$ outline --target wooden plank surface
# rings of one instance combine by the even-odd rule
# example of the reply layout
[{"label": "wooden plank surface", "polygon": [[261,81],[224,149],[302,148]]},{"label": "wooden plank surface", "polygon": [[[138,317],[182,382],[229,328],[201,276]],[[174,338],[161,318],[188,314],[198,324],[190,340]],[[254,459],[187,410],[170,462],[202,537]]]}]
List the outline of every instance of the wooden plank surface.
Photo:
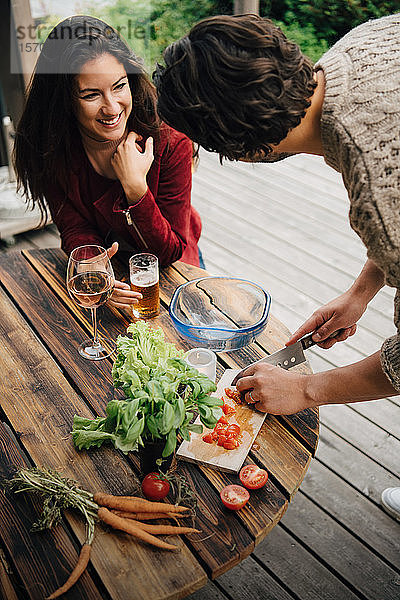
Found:
[{"label": "wooden plank surface", "polygon": [[0,597],[4,598],[8,600],[18,600],[17,592],[12,582],[10,575],[10,566],[5,557],[4,552],[0,549]]},{"label": "wooden plank surface", "polygon": [[[296,598],[303,598],[309,600],[355,600],[360,597],[354,592],[329,568],[329,564],[323,563],[297,538],[291,535],[286,528],[278,526],[271,533],[254,551],[254,555],[261,564],[266,565],[267,569],[273,573],[278,581]],[[236,573],[232,572],[232,577]]]},{"label": "wooden plank surface", "polygon": [[350,531],[355,529],[359,538],[368,546],[372,548],[392,566],[400,572],[400,535],[394,537],[393,523],[388,520],[380,507],[371,503],[369,499],[360,494],[355,496],[345,481],[338,478],[325,466],[318,461],[313,461],[310,467],[307,478],[302,487],[302,491],[307,497],[312,499],[328,513]]},{"label": "wooden plank surface", "polygon": [[[284,495],[271,478],[263,488],[252,493],[248,502],[241,510],[236,513],[236,516],[251,534],[256,544],[260,543],[271,530],[279,521],[285,512],[288,506],[288,502]],[[201,471],[213,485],[218,494],[227,485],[240,483],[239,477],[235,476],[202,466],[199,467]],[[225,508],[224,513],[229,516],[232,512]],[[253,462],[246,460],[245,464]]]},{"label": "wooden plank surface", "polygon": [[[9,555],[13,557],[15,567],[21,581],[24,585],[30,598],[39,600],[43,599],[44,595],[57,589],[66,579],[76,564],[79,547],[77,540],[73,543],[66,527],[61,525],[43,533],[31,534],[30,529],[41,513],[41,500],[36,497],[21,495],[16,496],[11,492],[0,491],[0,535],[2,542],[7,548]],[[0,477],[7,481],[15,472],[17,468],[27,467],[31,466],[27,459],[23,456],[16,440],[12,435],[9,429],[4,423],[0,423]],[[100,593],[87,570],[69,594],[69,598],[78,600],[84,597],[93,600],[98,600]],[[8,593],[2,597],[8,600],[12,600],[12,596]]]},{"label": "wooden plank surface", "polygon": [[[231,543],[225,534],[207,539],[207,535],[201,535],[200,539],[205,538],[204,542],[196,543],[196,536],[191,536],[190,544],[194,548],[202,550],[201,560],[212,577],[217,576],[249,554],[254,546],[254,542],[247,532],[246,527],[237,523],[232,527],[235,537],[235,543]],[[72,371],[68,355],[64,356],[56,350],[58,345],[67,345],[70,328],[59,329],[57,339],[48,329],[48,324],[30,311],[29,315],[40,337],[46,341],[46,345],[51,344],[52,350],[61,362],[65,371],[69,374],[72,381],[79,382],[86,399],[96,413],[103,414],[105,402],[102,398],[101,389],[102,383],[101,379],[91,385],[84,385],[86,369],[97,371],[97,365],[83,361],[82,367],[79,366],[79,356],[77,360],[78,365]],[[58,261],[57,253],[50,253],[42,264],[32,253],[29,257],[29,262],[35,266],[35,270],[29,271],[29,278],[25,273],[23,294],[17,291],[18,296],[22,297],[23,309],[29,312],[29,305],[39,306],[38,302],[33,300],[30,289],[40,288],[39,279],[49,274],[47,281],[53,282],[57,293],[61,299],[65,293],[62,289],[61,281],[62,263]],[[198,514],[198,525],[204,533],[205,523],[210,534],[214,531],[213,527],[214,519],[209,513]],[[203,495],[211,495],[214,486],[203,479],[202,484],[198,486]],[[65,296],[65,301],[52,313],[64,315],[68,318],[69,312],[63,305],[68,304],[68,300]],[[11,273],[4,270],[2,276],[11,293],[13,288]],[[265,524],[261,518],[257,523],[258,530],[256,537],[264,537]],[[18,271],[18,266],[10,261],[3,268],[9,268],[14,273]],[[109,378],[107,374],[107,361],[102,361],[100,370],[103,375]],[[168,337],[168,326],[163,321],[163,328]],[[283,496],[277,504],[285,504],[286,500]],[[173,340],[176,333],[170,329],[170,335]],[[160,319],[166,321],[166,314],[160,315]],[[266,521],[268,528],[272,520],[268,517]],[[52,295],[43,287],[42,293]],[[234,544],[238,548],[233,553],[231,549]],[[33,279],[36,283],[32,286],[28,278]],[[77,378],[76,368],[80,369],[80,374]],[[226,523],[226,516],[221,520]],[[279,498],[282,493],[277,491]]]},{"label": "wooden plank surface", "polygon": [[[2,407],[14,429],[18,432],[22,444],[36,464],[40,467],[44,462],[47,467],[60,470],[67,476],[77,480],[84,488],[94,491],[98,489],[119,494],[130,494],[134,488],[134,477],[126,462],[120,459],[114,450],[102,449],[101,453],[76,452],[71,444],[70,429],[74,413],[90,417],[90,413],[80,398],[60,375],[60,371],[42,346],[35,338],[3,292],[0,296],[1,330],[2,338],[5,342],[2,358],[3,377],[0,384]],[[130,598],[132,586],[131,573],[135,572],[135,592],[138,598],[177,598],[187,594],[205,584],[207,580],[205,573],[181,539],[175,536],[173,541],[180,549],[179,556],[172,553],[161,553],[124,535],[109,533],[93,544],[91,561],[111,596],[115,598]],[[82,524],[69,514],[67,519],[78,538],[83,541],[84,534]],[[61,402],[64,410],[58,410]],[[17,393],[19,402],[14,399]]]},{"label": "wooden plank surface", "polygon": [[[296,492],[312,458],[303,440],[312,434],[317,438],[318,426],[318,413],[314,411],[317,423],[312,423],[309,415],[302,415],[292,427],[296,435],[291,432],[288,423],[268,416],[269,427],[262,429],[253,446],[248,461],[268,465],[270,480],[263,490],[253,494],[250,501],[239,516],[222,509],[218,494],[224,485],[238,481],[237,476],[218,473],[204,467],[199,470],[193,465],[181,465],[185,476],[197,493],[200,502],[194,523],[202,532],[186,538],[186,546],[181,546],[181,555],[188,564],[196,556],[211,578],[216,578],[243,560],[277,523],[287,509],[288,500]],[[87,314],[73,304],[65,289],[65,256],[58,250],[40,252],[28,250],[21,256],[9,256],[7,261],[0,261],[1,279],[10,296],[17,298],[18,308],[24,312],[36,333],[57,360],[69,380],[76,388],[95,414],[103,414],[108,395],[113,393],[110,376],[111,362],[107,360],[96,364],[85,361],[77,355],[70,361],[71,339],[76,343],[92,329]],[[162,305],[159,317],[151,321],[152,326],[162,325],[167,340],[176,341],[176,333],[171,324],[167,311],[169,300],[176,286],[188,279],[181,273],[187,270],[187,276],[193,276],[192,270],[182,265],[175,266],[162,272]],[[44,446],[39,454],[37,449],[39,441],[43,444],[48,433],[45,422],[40,428],[37,421],[43,412],[40,404],[49,392],[49,380],[45,386],[40,378],[42,388],[36,401],[36,419],[27,410],[26,419],[31,417],[28,437],[24,429],[29,423],[19,422],[21,439],[35,461],[49,449]],[[68,400],[63,417],[57,416],[61,433],[67,436],[72,420],[71,407],[79,414],[89,415],[87,408],[65,381],[61,387]],[[99,331],[114,335],[125,332],[129,318],[116,311],[105,308],[99,323]],[[101,478],[107,465],[107,460],[99,466],[98,462],[104,453],[103,449],[96,453],[79,453],[79,460],[70,468],[77,474],[83,467],[91,486],[96,479],[92,466],[87,467],[85,460],[92,461]],[[189,585],[180,583],[180,593],[185,595],[205,583],[205,574],[198,562]],[[239,352],[235,366],[248,362],[255,355],[266,352],[258,343]],[[120,485],[130,462],[137,473],[137,458],[116,463],[121,468]],[[157,598],[178,597],[174,592],[166,592],[167,583],[163,583],[155,592]],[[82,541],[82,531],[78,521],[70,516],[69,524],[77,538]],[[65,457],[61,458],[59,449],[49,462],[71,460],[71,445],[67,444]],[[102,573],[104,564],[95,552],[92,560],[96,573]],[[272,318],[270,327],[277,337],[275,344],[280,343],[280,324]],[[7,405],[7,414],[11,424],[16,428],[17,416],[11,405]],[[48,356],[46,367],[53,373],[50,389],[56,387],[53,363]],[[117,590],[107,578],[103,583],[113,598]],[[141,548],[139,563],[144,567],[147,557]],[[49,407],[47,419],[56,419],[56,413]],[[220,364],[226,364],[226,357],[233,358],[224,352]],[[187,573],[194,571],[192,566],[183,567]],[[265,344],[271,349],[271,342],[267,335]],[[26,361],[26,355],[22,353],[18,360]],[[114,451],[106,450],[106,456],[111,457]],[[29,333],[25,325],[25,336]],[[112,483],[106,480],[106,486]]]},{"label": "wooden plank surface", "polygon": [[355,593],[372,600],[399,600],[398,572],[378,556],[347,529],[311,500],[300,492],[285,515],[284,526],[298,539],[302,539],[308,549],[324,563],[329,565],[333,572],[347,582],[348,587]]}]

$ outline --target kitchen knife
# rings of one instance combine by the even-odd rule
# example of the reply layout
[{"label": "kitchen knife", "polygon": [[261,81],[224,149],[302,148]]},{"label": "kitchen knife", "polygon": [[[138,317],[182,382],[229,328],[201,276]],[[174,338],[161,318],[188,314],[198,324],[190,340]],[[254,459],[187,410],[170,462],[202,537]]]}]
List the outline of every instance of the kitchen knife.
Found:
[{"label": "kitchen knife", "polygon": [[[306,361],[306,358],[304,354],[304,350],[307,349],[316,344],[316,342],[312,340],[312,333],[305,336],[293,344],[282,349],[268,356],[249,364],[236,375],[230,385],[235,385],[238,379],[248,367],[260,363],[266,363],[281,367],[287,370],[294,366],[302,363]],[[339,334],[336,331],[334,335]]]}]

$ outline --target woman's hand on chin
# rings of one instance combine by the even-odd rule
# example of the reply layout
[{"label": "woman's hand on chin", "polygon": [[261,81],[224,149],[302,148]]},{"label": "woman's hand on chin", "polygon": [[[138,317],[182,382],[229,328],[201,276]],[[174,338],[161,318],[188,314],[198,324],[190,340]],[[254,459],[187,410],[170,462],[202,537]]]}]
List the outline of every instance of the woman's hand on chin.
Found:
[{"label": "woman's hand on chin", "polygon": [[146,176],[150,168],[154,158],[153,151],[153,138],[147,138],[143,153],[137,143],[141,136],[134,132],[130,132],[124,141],[119,144],[111,160],[112,166],[124,189],[128,202],[133,203],[139,200],[147,192],[147,187]]}]

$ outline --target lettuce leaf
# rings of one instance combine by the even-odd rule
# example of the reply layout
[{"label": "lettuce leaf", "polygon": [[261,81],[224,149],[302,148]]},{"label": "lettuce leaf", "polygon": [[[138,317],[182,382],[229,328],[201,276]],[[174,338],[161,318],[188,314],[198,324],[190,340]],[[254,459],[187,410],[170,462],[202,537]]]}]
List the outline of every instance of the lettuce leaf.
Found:
[{"label": "lettuce leaf", "polygon": [[165,340],[161,328],[154,329],[142,320],[128,326],[127,331],[131,336],[117,336],[117,355],[112,370],[113,383],[116,388],[121,388],[126,397],[124,401],[115,399],[109,402],[106,408],[106,417],[91,419],[75,416],[73,426],[73,442],[80,449],[100,446],[104,442],[108,441],[123,452],[134,450],[146,440],[165,439],[164,458],[175,450],[178,431],[187,440],[191,431],[200,431],[201,425],[190,425],[193,415],[193,409],[199,411],[202,423],[212,428],[221,415],[222,400],[210,396],[217,386],[206,376],[187,364],[183,358],[184,352]]}]

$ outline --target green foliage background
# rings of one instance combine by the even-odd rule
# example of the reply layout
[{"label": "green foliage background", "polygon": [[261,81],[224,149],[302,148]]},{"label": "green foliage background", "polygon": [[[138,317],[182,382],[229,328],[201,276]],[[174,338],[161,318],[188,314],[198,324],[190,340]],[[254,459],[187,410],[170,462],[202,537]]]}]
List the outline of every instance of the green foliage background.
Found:
[{"label": "green foliage background", "polygon": [[[99,17],[120,30],[121,34],[138,55],[143,58],[149,72],[153,71],[156,62],[161,60],[163,51],[167,45],[186,34],[194,23],[208,16],[233,13],[233,0],[111,0],[107,3],[97,0],[85,0],[81,6],[83,14],[89,14]],[[269,17],[279,25],[288,37],[298,43],[302,49],[314,62],[336,41],[355,26],[370,19],[400,11],[400,0],[328,0],[260,0],[260,15]],[[54,25],[58,20],[53,14],[47,20],[48,25]]]}]

